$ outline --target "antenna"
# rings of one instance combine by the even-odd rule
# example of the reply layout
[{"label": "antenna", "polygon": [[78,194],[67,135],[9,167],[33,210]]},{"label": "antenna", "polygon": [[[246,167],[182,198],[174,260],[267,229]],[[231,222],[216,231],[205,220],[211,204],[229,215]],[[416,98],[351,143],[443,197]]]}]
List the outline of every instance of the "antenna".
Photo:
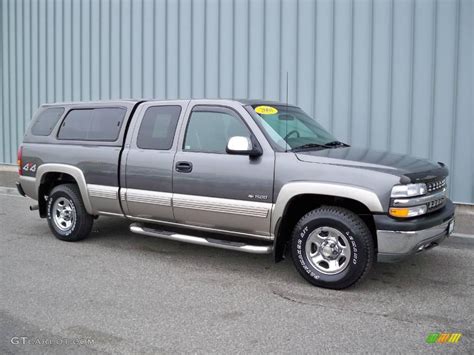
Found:
[{"label": "antenna", "polygon": [[[288,115],[288,109],[289,91],[289,77],[288,72],[287,70],[286,77],[286,115]],[[285,142],[286,146],[285,148],[285,152],[288,152],[288,144],[287,140],[288,130],[288,119],[285,119],[285,126],[286,124],[285,131]]]}]

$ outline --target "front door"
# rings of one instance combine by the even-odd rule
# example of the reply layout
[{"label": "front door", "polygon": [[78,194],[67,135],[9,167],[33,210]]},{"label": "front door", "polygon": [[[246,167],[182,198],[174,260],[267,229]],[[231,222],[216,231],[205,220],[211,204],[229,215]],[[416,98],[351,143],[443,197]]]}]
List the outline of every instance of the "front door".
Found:
[{"label": "front door", "polygon": [[265,145],[262,156],[254,158],[244,155],[232,155],[226,153],[227,141],[234,136],[250,137],[252,124],[250,116],[229,107],[206,105],[196,105],[189,108],[188,120],[183,126],[185,130],[177,150],[173,172],[173,208],[176,222],[216,230],[227,231],[239,234],[264,237],[270,235],[270,223],[273,189],[274,152]]}]

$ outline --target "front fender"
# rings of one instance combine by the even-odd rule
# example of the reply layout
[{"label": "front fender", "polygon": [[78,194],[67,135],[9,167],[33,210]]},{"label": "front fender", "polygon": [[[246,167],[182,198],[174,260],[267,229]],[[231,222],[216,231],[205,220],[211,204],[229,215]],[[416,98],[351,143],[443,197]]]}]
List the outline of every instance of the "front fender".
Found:
[{"label": "front fender", "polygon": [[350,185],[326,182],[292,182],[287,184],[286,184],[281,188],[272,212],[271,225],[271,229],[276,241],[277,231],[277,227],[285,212],[286,206],[291,199],[296,196],[306,194],[314,194],[341,197],[358,201],[365,205],[370,212],[384,212],[381,202],[376,193],[365,188]]}]

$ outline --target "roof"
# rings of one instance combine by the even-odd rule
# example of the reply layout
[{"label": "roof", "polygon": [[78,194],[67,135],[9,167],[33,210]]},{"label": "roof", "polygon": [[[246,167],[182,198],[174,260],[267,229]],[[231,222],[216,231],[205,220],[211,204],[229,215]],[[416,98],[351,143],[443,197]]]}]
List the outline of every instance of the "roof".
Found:
[{"label": "roof", "polygon": [[127,104],[134,104],[141,101],[145,101],[146,100],[128,99],[119,99],[115,100],[105,100],[83,101],[73,101],[63,102],[45,103],[40,106],[45,107],[58,106],[73,105],[90,105],[111,104],[118,104],[122,103]]},{"label": "roof", "polygon": [[295,105],[289,104],[283,102],[267,100],[249,99],[235,99],[235,101],[237,101],[245,105],[277,105],[284,106],[288,105],[290,107],[296,107]]},{"label": "roof", "polygon": [[[64,102],[46,103],[41,106],[43,107],[47,107],[65,105],[92,105],[90,106],[105,104],[119,104],[121,103],[129,105],[130,104],[135,104],[139,102],[143,102],[156,101],[160,102],[173,101],[201,100],[224,101],[233,101],[241,103],[243,105],[277,105],[286,106],[287,104],[283,102],[267,100],[257,99],[235,99],[217,98],[213,98],[205,99],[207,98],[193,99],[174,99],[170,100],[156,99],[128,99],[106,100],[84,101],[74,101]],[[294,105],[288,104],[289,107],[295,107]]]}]

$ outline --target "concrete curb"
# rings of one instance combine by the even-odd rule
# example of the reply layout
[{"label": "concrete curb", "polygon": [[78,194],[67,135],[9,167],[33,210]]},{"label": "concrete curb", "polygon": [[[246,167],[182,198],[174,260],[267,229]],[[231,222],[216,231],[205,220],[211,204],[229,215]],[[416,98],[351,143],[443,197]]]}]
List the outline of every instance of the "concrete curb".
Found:
[{"label": "concrete curb", "polygon": [[18,166],[16,165],[14,165],[0,164],[0,172],[18,172]]},{"label": "concrete curb", "polygon": [[[462,236],[471,236],[474,231],[474,205],[456,203],[456,225],[454,234]],[[0,164],[0,195],[7,195],[17,197],[21,197],[18,193],[15,186],[15,182],[18,181],[18,175],[17,166],[11,165]]]},{"label": "concrete curb", "polygon": [[[0,186],[0,196],[9,196],[21,198],[25,198],[19,194],[16,188],[6,187]],[[459,233],[455,232],[450,236],[463,239],[474,239],[474,235],[469,234],[465,233]],[[456,218],[460,218],[460,217],[457,209],[456,214]]]},{"label": "concrete curb", "polygon": [[20,195],[16,188],[6,187],[0,186],[0,192],[1,194],[12,195],[16,195],[20,197],[24,197]]},{"label": "concrete curb", "polygon": [[451,237],[463,238],[472,239],[474,240],[474,235],[467,234],[461,233],[454,233],[450,235],[452,236]]},{"label": "concrete curb", "polygon": [[474,218],[474,205],[464,204],[456,204],[456,208],[457,212],[458,213],[462,215],[473,216]]}]

